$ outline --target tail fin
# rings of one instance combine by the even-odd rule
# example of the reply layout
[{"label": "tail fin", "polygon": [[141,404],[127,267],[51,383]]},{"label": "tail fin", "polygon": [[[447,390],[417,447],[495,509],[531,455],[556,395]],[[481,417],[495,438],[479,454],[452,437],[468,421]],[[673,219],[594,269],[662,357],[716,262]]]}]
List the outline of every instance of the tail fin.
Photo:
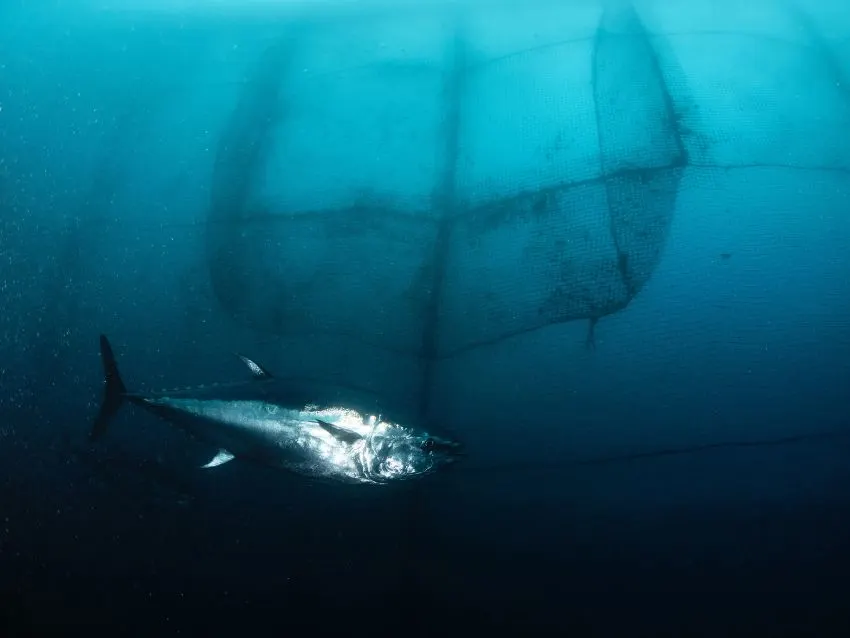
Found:
[{"label": "tail fin", "polygon": [[93,441],[101,437],[105,432],[111,420],[123,404],[126,389],[119,373],[112,348],[106,336],[100,335],[100,349],[105,381],[104,394],[100,409],[90,433],[89,440]]}]

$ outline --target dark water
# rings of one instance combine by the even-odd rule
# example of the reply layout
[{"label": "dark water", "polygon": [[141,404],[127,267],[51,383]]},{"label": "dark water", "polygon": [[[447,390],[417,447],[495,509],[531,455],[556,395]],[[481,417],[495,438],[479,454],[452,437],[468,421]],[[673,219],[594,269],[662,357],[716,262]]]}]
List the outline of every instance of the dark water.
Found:
[{"label": "dark water", "polygon": [[[9,3],[0,10],[0,630],[4,636],[92,634],[117,635],[459,635],[508,631],[531,635],[724,636],[844,636],[850,629],[850,98],[850,17],[841,3],[679,4],[658,1],[605,9],[595,3],[446,6],[411,2],[403,9],[361,5],[212,10],[137,3],[120,11]],[[282,377],[365,387],[457,434],[471,451],[464,463],[419,482],[377,489],[328,485],[238,461],[200,471],[215,450],[134,409],[126,409],[96,445],[86,439],[102,393],[98,334],[110,335],[127,385],[139,390],[244,379],[239,350]]]}]

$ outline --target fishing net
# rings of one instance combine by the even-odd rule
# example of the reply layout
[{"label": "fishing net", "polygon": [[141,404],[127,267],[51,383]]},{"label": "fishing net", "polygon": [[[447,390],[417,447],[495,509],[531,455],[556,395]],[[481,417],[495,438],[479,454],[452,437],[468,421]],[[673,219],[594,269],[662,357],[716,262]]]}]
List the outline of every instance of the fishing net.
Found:
[{"label": "fishing net", "polygon": [[[424,397],[435,363],[558,323],[586,320],[591,345],[597,320],[625,309],[646,286],[662,258],[686,172],[705,188],[717,171],[740,166],[776,166],[778,157],[799,168],[850,169],[850,149],[842,135],[823,135],[824,130],[849,131],[846,50],[818,38],[818,26],[789,10],[784,38],[729,32],[704,39],[718,17],[690,14],[692,34],[684,36],[677,12],[650,17],[672,36],[650,35],[643,16],[627,5],[585,12],[530,4],[522,11],[495,8],[463,15],[447,33],[444,15],[420,15],[415,37],[396,35],[391,18],[346,25],[316,22],[267,50],[244,87],[219,143],[207,229],[208,264],[215,295],[222,309],[242,326],[301,348],[317,376],[339,374],[364,380],[371,369],[385,390],[388,378],[418,379]],[[504,38],[516,20],[536,21],[535,40],[512,43]],[[339,362],[339,343],[354,361]]]},{"label": "fishing net", "polygon": [[[673,212],[677,187],[686,158],[672,101],[646,34],[634,11],[606,13],[592,47],[592,83],[583,85],[564,72],[560,83],[580,98],[574,109],[566,96],[543,113],[504,118],[504,101],[493,95],[517,78],[516,60],[470,62],[467,41],[460,35],[446,47],[442,65],[412,73],[403,66],[393,74],[380,64],[343,73],[316,74],[306,86],[284,88],[296,49],[279,47],[268,50],[244,93],[220,144],[209,223],[210,269],[219,300],[228,312],[261,331],[285,334],[340,333],[412,355],[440,357],[556,322],[602,317],[625,307],[648,279],[660,256]],[[523,129],[547,116],[555,130],[542,130],[557,141],[574,134],[576,110],[585,138],[537,167],[533,155],[524,167],[529,187],[518,191],[512,166],[495,175],[475,165],[506,142],[493,137],[493,126],[513,126],[504,136],[521,138]],[[357,152],[380,157],[359,167]],[[436,150],[437,162],[421,159],[424,149]],[[530,102],[546,99],[545,88],[532,94]],[[558,61],[548,51],[536,65]]]}]

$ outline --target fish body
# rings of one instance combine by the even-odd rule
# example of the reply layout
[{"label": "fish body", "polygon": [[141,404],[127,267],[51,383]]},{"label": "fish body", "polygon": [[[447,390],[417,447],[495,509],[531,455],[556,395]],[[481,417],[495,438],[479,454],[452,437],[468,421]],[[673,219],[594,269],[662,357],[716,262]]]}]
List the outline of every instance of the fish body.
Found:
[{"label": "fish body", "polygon": [[101,336],[100,343],[105,379],[105,389],[101,408],[92,428],[90,438],[95,441],[105,433],[111,420],[125,402],[129,402],[156,415],[200,440],[215,446],[218,451],[205,468],[217,467],[234,459],[243,459],[290,471],[307,477],[359,484],[385,484],[424,476],[454,462],[464,454],[462,444],[392,418],[380,411],[374,397],[365,398],[350,391],[311,388],[277,379],[254,361],[239,354],[252,376],[250,381],[155,393],[128,393],[119,373],[112,348],[106,336]]}]

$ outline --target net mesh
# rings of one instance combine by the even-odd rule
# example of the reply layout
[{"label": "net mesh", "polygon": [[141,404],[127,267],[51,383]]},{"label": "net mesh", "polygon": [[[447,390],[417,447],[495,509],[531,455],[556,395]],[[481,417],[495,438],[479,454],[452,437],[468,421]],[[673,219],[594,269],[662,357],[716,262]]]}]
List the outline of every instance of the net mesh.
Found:
[{"label": "net mesh", "polygon": [[525,43],[522,51],[496,50],[486,45],[488,29],[499,31],[499,20],[459,20],[452,34],[426,18],[412,52],[391,41],[393,30],[381,22],[382,47],[349,66],[320,25],[298,30],[298,39],[268,49],[244,88],[219,144],[207,233],[209,271],[220,307],[246,327],[281,339],[345,339],[415,361],[427,387],[432,363],[555,323],[589,319],[591,330],[598,319],[625,309],[649,282],[663,255],[684,173],[742,166],[782,165],[808,169],[850,170],[850,146],[843,135],[824,135],[824,131],[850,131],[847,43],[819,40],[819,28],[800,14],[786,14],[787,36],[713,31],[708,15],[700,25],[668,24],[669,35],[650,34],[642,16],[626,4],[579,15],[585,34],[570,32],[570,14],[551,5],[527,9],[542,25],[543,42]]}]

